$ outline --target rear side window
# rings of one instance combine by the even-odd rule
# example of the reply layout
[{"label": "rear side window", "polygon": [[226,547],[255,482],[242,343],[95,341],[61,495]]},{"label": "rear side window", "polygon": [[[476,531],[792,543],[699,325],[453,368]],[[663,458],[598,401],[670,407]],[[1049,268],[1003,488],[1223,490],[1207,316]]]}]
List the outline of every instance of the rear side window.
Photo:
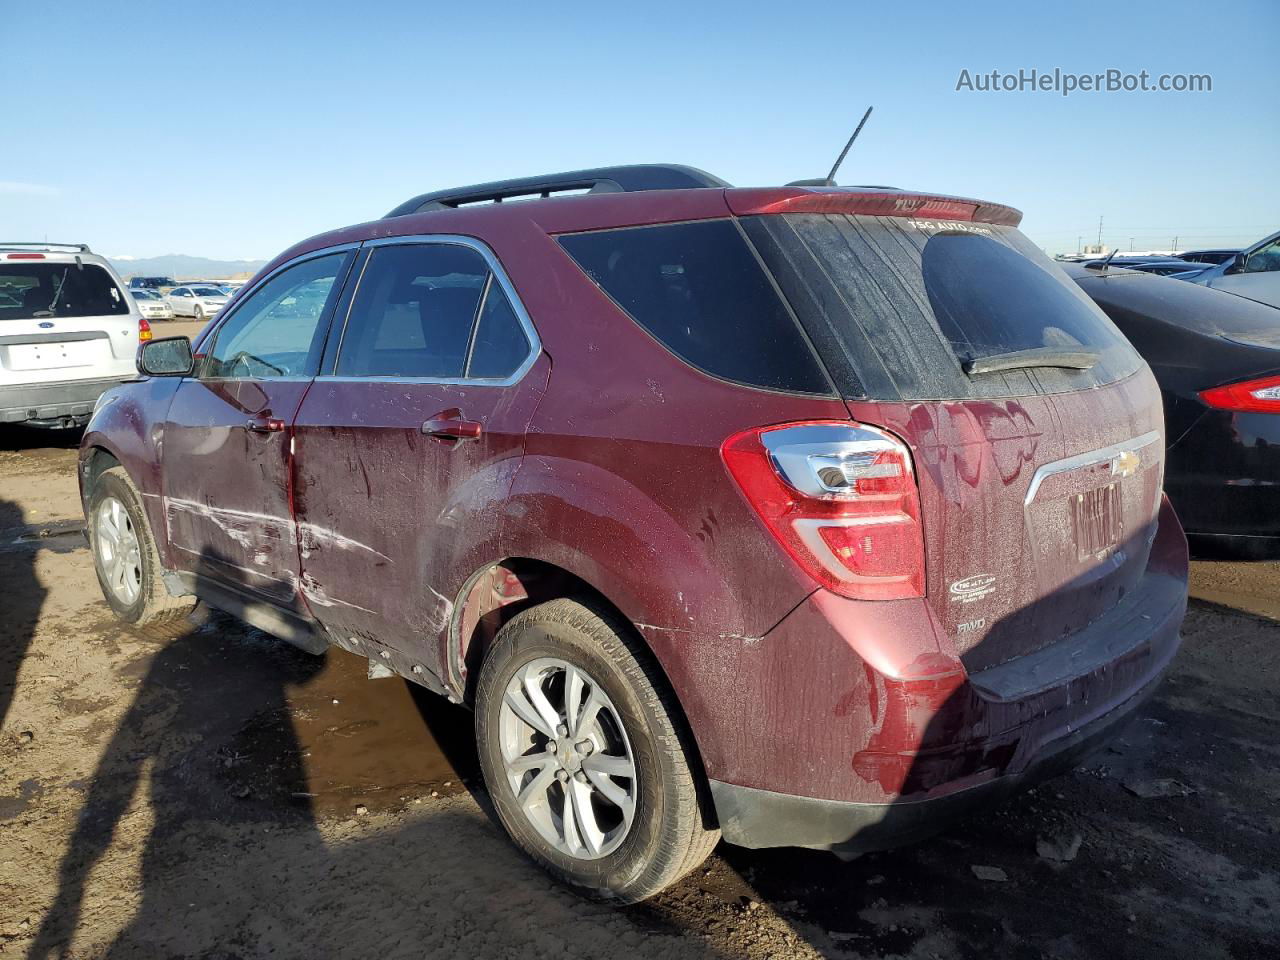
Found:
[{"label": "rear side window", "polygon": [[121,291],[109,273],[99,265],[52,262],[27,262],[0,265],[0,321],[84,317],[126,314],[131,310]]},{"label": "rear side window", "polygon": [[[1121,379],[1140,369],[1141,359],[1105,315],[1059,268],[1014,228],[989,224],[841,214],[791,214],[743,218],[742,226],[793,307],[845,397],[890,400],[993,398],[1085,390]],[[1038,367],[968,377],[961,365],[967,360],[1043,347],[1086,348],[1099,354],[1100,360],[1088,371]]]},{"label": "rear side window", "polygon": [[560,244],[596,284],[654,338],[687,363],[714,376],[746,385],[791,392],[829,394],[832,388],[810,346],[734,223],[726,219],[601,231],[558,237]]},{"label": "rear side window", "polygon": [[471,248],[444,243],[379,247],[372,251],[355,296],[338,357],[336,372],[339,376],[454,379],[462,377],[472,328],[489,273],[486,260]]},{"label": "rear side window", "polygon": [[457,243],[427,243],[384,246],[373,250],[359,282],[339,352],[335,373],[340,376],[454,380],[473,379],[503,380],[516,373],[530,355],[532,346],[501,284],[480,252]]}]

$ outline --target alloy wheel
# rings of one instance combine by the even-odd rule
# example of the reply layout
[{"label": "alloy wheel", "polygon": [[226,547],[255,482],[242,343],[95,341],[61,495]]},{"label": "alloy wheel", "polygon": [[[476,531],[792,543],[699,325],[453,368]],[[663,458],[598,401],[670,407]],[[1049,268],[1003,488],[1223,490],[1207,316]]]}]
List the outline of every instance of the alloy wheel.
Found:
[{"label": "alloy wheel", "polygon": [[140,544],[131,517],[121,501],[114,497],[105,497],[99,505],[95,517],[95,551],[105,582],[115,597],[125,605],[132,605],[140,594],[142,578]]},{"label": "alloy wheel", "polygon": [[560,853],[582,860],[596,860],[615,851],[627,836],[635,817],[638,793],[637,770],[631,746],[617,709],[598,682],[582,669],[558,658],[542,657],[523,665],[508,682],[499,714],[499,746],[508,783],[522,812],[539,835]]}]

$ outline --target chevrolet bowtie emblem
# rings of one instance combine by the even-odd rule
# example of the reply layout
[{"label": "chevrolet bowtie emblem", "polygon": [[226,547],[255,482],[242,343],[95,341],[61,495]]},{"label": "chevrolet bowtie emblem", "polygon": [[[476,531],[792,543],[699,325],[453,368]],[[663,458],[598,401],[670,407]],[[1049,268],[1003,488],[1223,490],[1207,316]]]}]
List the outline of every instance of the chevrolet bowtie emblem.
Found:
[{"label": "chevrolet bowtie emblem", "polygon": [[1133,475],[1137,470],[1140,464],[1140,457],[1136,451],[1127,450],[1120,453],[1111,463],[1111,472],[1113,476],[1128,477]]}]

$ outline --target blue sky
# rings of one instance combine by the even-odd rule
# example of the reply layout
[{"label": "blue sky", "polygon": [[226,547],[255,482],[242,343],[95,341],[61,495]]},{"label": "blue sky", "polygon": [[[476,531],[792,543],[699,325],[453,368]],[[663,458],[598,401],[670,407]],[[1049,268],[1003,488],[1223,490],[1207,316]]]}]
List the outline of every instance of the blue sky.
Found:
[{"label": "blue sky", "polygon": [[[377,217],[411,194],[456,184],[610,163],[672,161],[703,167],[741,186],[823,175],[867,103],[876,111],[838,179],[976,196],[1021,208],[1025,233],[1053,253],[1096,238],[1099,215],[1105,215],[1103,242],[1134,248],[1241,244],[1280,228],[1280,118],[1275,79],[1280,3],[1182,4],[775,4],[435,4],[399,2],[35,3],[0,0],[5,120],[0,133],[0,233],[7,239],[81,240],[110,255],[192,254],[224,258],[265,258],[313,232]],[[960,73],[1056,68],[1079,74],[1107,70],[1211,74],[1212,93],[975,93],[954,90]]]}]

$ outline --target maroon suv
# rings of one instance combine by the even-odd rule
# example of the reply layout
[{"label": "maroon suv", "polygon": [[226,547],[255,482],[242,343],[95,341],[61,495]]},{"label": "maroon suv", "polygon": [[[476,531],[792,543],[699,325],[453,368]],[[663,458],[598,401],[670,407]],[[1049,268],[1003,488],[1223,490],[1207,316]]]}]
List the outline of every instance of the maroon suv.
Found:
[{"label": "maroon suv", "polygon": [[958,813],[1068,766],[1143,701],[1174,654],[1186,603],[1186,540],[1161,490],[1164,447],[1160,394],[1145,363],[1087,297],[1015,229],[1021,215],[1007,206],[879,188],[735,188],[690,167],[635,166],[489,184],[415,198],[382,219],[304,240],[269,264],[196,340],[153,340],[139,352],[144,378],[105,394],[83,440],[79,474],[98,574],[112,609],[134,624],[183,615],[198,597],[317,654],[333,643],[475,709],[477,746],[493,805],[515,842],[564,881],[628,902],[661,890],[700,862],[716,841],[866,851],[922,836]]}]

